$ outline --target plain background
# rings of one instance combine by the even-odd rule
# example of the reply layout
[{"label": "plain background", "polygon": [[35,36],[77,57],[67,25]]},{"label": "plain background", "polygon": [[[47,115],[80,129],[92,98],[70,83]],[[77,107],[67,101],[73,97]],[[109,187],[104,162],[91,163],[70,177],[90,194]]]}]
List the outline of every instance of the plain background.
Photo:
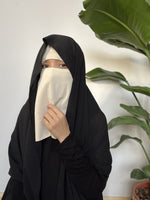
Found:
[{"label": "plain background", "polygon": [[[1,31],[0,38],[0,120],[0,181],[0,192],[4,191],[9,178],[8,172],[9,168],[8,153],[8,146],[12,132],[14,129],[18,114],[22,106],[25,102],[28,96],[30,79],[36,57],[39,50],[42,44],[42,38],[51,34],[62,34],[70,36],[80,45],[84,53],[86,62],[86,72],[96,67],[101,67],[108,70],[119,71],[125,75],[131,85],[149,85],[150,81],[149,77],[150,71],[150,65],[145,57],[127,49],[121,49],[105,43],[97,39],[91,29],[80,21],[78,14],[83,8],[81,0],[29,0],[6,0],[4,1],[0,0],[0,27]],[[137,181],[130,179],[130,171],[134,168],[142,167],[147,164],[146,160],[140,146],[135,141],[127,141],[116,149],[111,149],[113,160],[113,167],[106,187],[104,191],[104,196],[130,196],[133,187]],[[130,93],[120,88],[118,84],[111,81],[92,82],[87,79],[87,84],[94,96],[100,107],[105,114],[108,121],[117,116],[127,114],[124,110],[119,107],[119,103],[130,104],[135,104],[135,101]],[[110,141],[111,145],[118,141],[121,134],[129,134],[142,138],[148,151],[150,151],[147,138],[145,132],[141,129],[135,126],[122,126],[116,127],[109,131]],[[149,98],[143,95],[137,95],[145,108],[150,110],[150,105]]]}]

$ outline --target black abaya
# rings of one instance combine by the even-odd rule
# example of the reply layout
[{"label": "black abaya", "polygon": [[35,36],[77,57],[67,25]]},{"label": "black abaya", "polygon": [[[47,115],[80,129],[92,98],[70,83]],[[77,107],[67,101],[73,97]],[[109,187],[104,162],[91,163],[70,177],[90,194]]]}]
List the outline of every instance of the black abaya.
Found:
[{"label": "black abaya", "polygon": [[[97,104],[93,96],[85,83],[85,66],[83,54],[78,44],[70,37],[59,35],[52,35],[42,38],[44,42],[40,50],[36,60],[31,79],[29,97],[20,112],[9,144],[9,156],[10,168],[8,173],[11,176],[4,193],[2,200],[16,200],[20,199],[27,200],[101,200],[103,191],[110,173],[112,160],[110,152],[106,117]],[[66,116],[70,130],[70,135],[61,143],[56,139],[49,137],[39,142],[35,142],[34,115],[34,106],[38,82],[42,68],[41,61],[47,45],[51,46],[57,51],[68,67],[73,77],[73,81],[67,109]]]}]

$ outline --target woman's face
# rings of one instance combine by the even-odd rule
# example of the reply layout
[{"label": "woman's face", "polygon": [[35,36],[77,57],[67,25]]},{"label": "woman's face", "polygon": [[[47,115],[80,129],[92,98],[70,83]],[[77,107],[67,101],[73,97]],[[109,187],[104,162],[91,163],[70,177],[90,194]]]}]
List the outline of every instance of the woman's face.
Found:
[{"label": "woman's face", "polygon": [[64,61],[59,60],[55,59],[47,59],[49,60],[45,60],[42,65],[43,68],[51,67],[54,68],[69,69],[68,68],[64,62]]}]

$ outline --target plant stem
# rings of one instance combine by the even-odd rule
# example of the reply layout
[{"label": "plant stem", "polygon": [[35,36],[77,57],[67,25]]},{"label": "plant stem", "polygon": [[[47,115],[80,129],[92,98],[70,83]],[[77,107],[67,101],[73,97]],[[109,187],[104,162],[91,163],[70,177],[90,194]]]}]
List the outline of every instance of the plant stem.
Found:
[{"label": "plant stem", "polygon": [[[132,93],[136,100],[138,105],[142,108],[142,107],[137,97],[133,91]],[[130,86],[129,82],[127,81],[128,86]]]},{"label": "plant stem", "polygon": [[150,159],[147,152],[146,151],[146,150],[143,145],[144,144],[140,143],[143,150],[147,159],[149,163],[150,166]]},{"label": "plant stem", "polygon": [[145,52],[147,57],[148,57],[148,58],[150,62],[150,54],[148,50],[149,49],[144,49]]},{"label": "plant stem", "polygon": [[[143,108],[137,97],[133,91],[132,93],[133,95],[136,100],[138,105],[142,108]],[[129,87],[131,85],[129,83],[126,79],[126,83],[128,84]],[[145,120],[148,125],[149,125],[149,120]],[[150,59],[150,54],[149,56],[149,61]]]}]

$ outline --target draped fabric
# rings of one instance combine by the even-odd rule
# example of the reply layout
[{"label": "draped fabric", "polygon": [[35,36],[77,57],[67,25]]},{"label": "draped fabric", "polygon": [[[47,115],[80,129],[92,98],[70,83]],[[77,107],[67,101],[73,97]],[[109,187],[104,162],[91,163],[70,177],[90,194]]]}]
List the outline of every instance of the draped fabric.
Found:
[{"label": "draped fabric", "polygon": [[[8,173],[11,176],[6,188],[2,200],[11,200],[24,199],[13,195],[15,192],[15,184],[19,184],[21,186],[19,195],[23,195],[26,200],[102,200],[102,193],[106,185],[111,169],[112,158],[110,152],[110,150],[106,117],[98,105],[86,84],[85,77],[85,62],[83,52],[77,43],[70,37],[62,35],[50,35],[42,39],[44,40],[37,56],[31,78],[29,89],[29,97],[21,109],[17,119],[15,128],[11,136],[8,155],[9,155],[10,168]],[[56,139],[49,137],[39,142],[35,142],[34,108],[38,82],[42,68],[41,61],[47,45],[52,46],[58,53],[66,64],[72,74],[73,80],[72,87],[69,99],[66,115],[70,130],[70,135],[61,143]]]}]

